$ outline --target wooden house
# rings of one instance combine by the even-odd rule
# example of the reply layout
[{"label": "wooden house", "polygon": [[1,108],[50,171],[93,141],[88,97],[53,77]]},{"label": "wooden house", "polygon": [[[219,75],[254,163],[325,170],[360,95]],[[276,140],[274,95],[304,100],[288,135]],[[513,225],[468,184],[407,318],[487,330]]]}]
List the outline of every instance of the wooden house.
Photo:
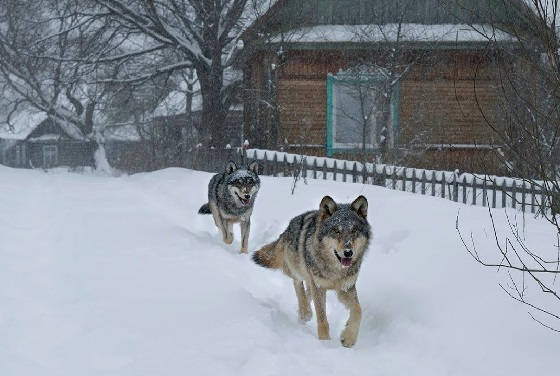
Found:
[{"label": "wooden house", "polygon": [[499,78],[501,68],[517,65],[515,52],[517,40],[510,31],[525,30],[533,15],[522,1],[512,0],[507,8],[502,0],[278,0],[244,32],[244,114],[245,134],[253,147],[285,150],[314,155],[357,157],[367,153],[371,160],[383,150],[386,162],[439,169],[497,172],[500,146],[487,124],[488,119],[499,120],[500,109]]},{"label": "wooden house", "polygon": [[39,122],[26,126],[24,132],[17,133],[12,137],[4,135],[2,139],[2,163],[7,166],[25,168],[51,168],[61,166],[73,167],[94,165],[93,156],[96,147],[95,143],[82,137],[78,132],[72,132],[73,128],[64,125],[48,116],[42,115]]}]

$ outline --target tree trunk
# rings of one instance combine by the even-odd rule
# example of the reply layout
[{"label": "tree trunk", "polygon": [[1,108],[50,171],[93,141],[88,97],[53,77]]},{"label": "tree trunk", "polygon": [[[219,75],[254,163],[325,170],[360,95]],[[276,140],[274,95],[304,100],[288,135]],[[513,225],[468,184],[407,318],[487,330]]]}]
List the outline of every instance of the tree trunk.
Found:
[{"label": "tree trunk", "polygon": [[208,146],[212,146],[220,148],[227,144],[227,139],[225,131],[225,121],[227,114],[227,110],[223,103],[223,70],[219,62],[211,65],[210,70],[198,69],[197,71],[200,83],[202,98],[203,98],[202,105],[201,130],[203,131],[203,143]]}]

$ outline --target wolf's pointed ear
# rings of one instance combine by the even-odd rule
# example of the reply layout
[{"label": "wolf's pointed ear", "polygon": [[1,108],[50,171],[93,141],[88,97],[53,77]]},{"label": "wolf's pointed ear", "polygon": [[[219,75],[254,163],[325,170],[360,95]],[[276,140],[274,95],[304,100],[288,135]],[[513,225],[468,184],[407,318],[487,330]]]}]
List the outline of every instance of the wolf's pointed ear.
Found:
[{"label": "wolf's pointed ear", "polygon": [[248,166],[248,170],[256,174],[258,174],[259,166],[257,161],[252,161]]},{"label": "wolf's pointed ear", "polygon": [[323,218],[327,218],[333,215],[337,208],[336,202],[329,196],[324,196],[322,200],[321,201],[319,208],[321,217]]},{"label": "wolf's pointed ear", "polygon": [[228,174],[230,174],[238,169],[238,168],[234,161],[229,161],[226,166],[225,171]]},{"label": "wolf's pointed ear", "polygon": [[368,202],[366,198],[362,195],[358,197],[352,202],[351,207],[352,210],[362,217],[365,218],[367,217],[368,206]]}]

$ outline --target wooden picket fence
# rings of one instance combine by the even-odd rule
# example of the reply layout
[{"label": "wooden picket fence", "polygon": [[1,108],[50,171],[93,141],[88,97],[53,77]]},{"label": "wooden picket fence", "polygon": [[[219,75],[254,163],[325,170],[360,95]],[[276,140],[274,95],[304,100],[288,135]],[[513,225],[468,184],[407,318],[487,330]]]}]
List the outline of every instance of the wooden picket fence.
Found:
[{"label": "wooden picket fence", "polygon": [[547,211],[546,195],[541,185],[514,178],[470,174],[464,173],[460,175],[456,172],[429,170],[368,163],[364,164],[356,161],[340,160],[322,157],[306,156],[275,151],[254,149],[245,150],[244,149],[195,149],[185,155],[185,167],[209,172],[223,171],[225,165],[230,159],[241,165],[245,165],[251,160],[258,160],[262,175],[292,177],[297,176],[303,179],[317,179],[356,183],[380,185],[390,189],[443,198],[466,204],[503,208],[508,207],[541,215]]}]

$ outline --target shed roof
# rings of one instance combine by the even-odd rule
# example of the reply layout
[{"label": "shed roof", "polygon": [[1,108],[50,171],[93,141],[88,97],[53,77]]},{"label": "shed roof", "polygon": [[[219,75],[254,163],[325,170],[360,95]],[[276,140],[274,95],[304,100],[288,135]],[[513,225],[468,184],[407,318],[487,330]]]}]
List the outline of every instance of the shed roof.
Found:
[{"label": "shed roof", "polygon": [[263,34],[273,35],[294,30],[299,30],[328,25],[385,25],[396,24],[419,25],[494,25],[505,31],[512,30],[528,30],[533,14],[529,7],[521,0],[504,1],[500,0],[280,0],[275,3],[249,27],[244,35],[245,39],[256,39]]}]

